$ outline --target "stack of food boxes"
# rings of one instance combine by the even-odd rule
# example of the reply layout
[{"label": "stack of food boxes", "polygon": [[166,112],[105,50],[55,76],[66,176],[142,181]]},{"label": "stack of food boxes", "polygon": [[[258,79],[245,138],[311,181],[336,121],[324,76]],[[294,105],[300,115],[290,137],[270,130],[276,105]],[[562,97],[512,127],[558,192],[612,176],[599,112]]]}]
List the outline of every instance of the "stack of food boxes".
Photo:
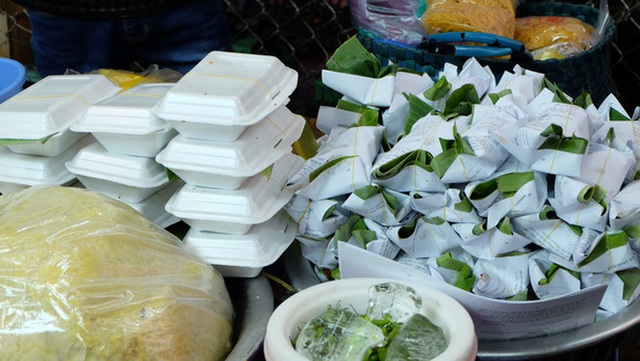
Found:
[{"label": "stack of food boxes", "polygon": [[153,110],[156,105],[173,85],[172,83],[143,83],[89,106],[77,122],[71,125],[71,130],[79,134],[91,134],[98,141],[81,149],[66,165],[67,169],[75,175],[85,188],[104,194],[129,205],[160,226],[167,227],[180,220],[164,209],[167,201],[183,183],[163,166],[155,161],[155,155],[178,133],[168,123],[156,116]]},{"label": "stack of food boxes", "polygon": [[303,159],[292,154],[292,144],[301,136],[305,123],[304,118],[291,112],[285,105],[297,84],[297,73],[272,56],[213,51],[209,54],[171,88],[155,108],[155,113],[170,124],[179,132],[154,159],[180,177],[186,184],[170,198],[165,209],[191,226],[184,237],[185,244],[220,270],[223,275],[235,277],[254,277],[266,266],[274,262],[294,240],[296,229],[295,223],[282,209],[293,195],[284,185],[302,164]]},{"label": "stack of food boxes", "polygon": [[112,96],[121,90],[103,75],[73,75],[48,76],[0,104],[0,161],[0,193],[2,194],[36,185],[70,185],[76,181],[76,177],[65,167],[65,163],[74,157],[78,151],[86,145],[96,142],[92,136],[71,132],[70,127],[90,105]]}]

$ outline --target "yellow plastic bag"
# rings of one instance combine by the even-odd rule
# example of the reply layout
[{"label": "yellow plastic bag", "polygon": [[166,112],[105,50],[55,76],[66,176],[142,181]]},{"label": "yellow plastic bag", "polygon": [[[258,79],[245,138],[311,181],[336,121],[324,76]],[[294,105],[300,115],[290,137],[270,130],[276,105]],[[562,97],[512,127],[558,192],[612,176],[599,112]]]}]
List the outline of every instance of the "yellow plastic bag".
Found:
[{"label": "yellow plastic bag", "polygon": [[223,279],[219,272],[183,247],[179,239],[151,222],[131,207],[103,195],[79,188],[50,186],[37,186],[0,196],[0,327],[0,359],[4,361],[44,360],[53,361],[115,361],[134,360],[163,361],[224,360],[232,345],[234,311]]},{"label": "yellow plastic bag", "polygon": [[515,39],[523,43],[528,50],[532,53],[535,59],[542,60],[549,58],[562,58],[568,56],[575,55],[590,48],[592,44],[592,35],[594,31],[594,27],[576,18],[571,17],[553,16],[529,16],[516,19]]},{"label": "yellow plastic bag", "polygon": [[448,32],[479,32],[488,33],[513,38],[515,27],[515,0],[435,0],[428,2],[427,8],[421,17],[422,24],[427,33],[432,34]]}]

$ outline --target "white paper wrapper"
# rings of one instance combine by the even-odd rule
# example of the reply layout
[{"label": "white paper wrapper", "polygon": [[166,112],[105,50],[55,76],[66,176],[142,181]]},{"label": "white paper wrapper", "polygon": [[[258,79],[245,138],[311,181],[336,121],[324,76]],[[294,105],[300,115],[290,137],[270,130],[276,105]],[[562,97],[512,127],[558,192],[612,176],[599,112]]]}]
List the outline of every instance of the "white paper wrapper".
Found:
[{"label": "white paper wrapper", "polygon": [[640,225],[640,181],[635,181],[628,184],[619,192],[616,195],[609,204],[609,222],[613,230],[622,230],[629,226],[635,227]]},{"label": "white paper wrapper", "polygon": [[429,269],[431,275],[447,284],[454,285],[465,282],[461,278],[470,281],[469,291],[478,280],[474,278],[473,269],[475,258],[459,247],[446,253],[445,256],[450,256],[454,261],[454,265],[448,264],[450,262],[439,262],[438,257],[430,257],[427,262]]},{"label": "white paper wrapper", "polygon": [[513,296],[526,290],[529,284],[528,261],[531,254],[527,253],[520,255],[496,258],[489,261],[480,259],[474,266],[474,273],[477,277],[477,281],[473,289],[475,294],[491,298],[503,299]]},{"label": "white paper wrapper", "polygon": [[459,247],[461,240],[449,223],[440,219],[431,219],[424,217],[417,217],[412,223],[405,225],[389,227],[386,235],[408,255],[415,258],[435,257]]},{"label": "white paper wrapper", "polygon": [[429,218],[440,218],[449,222],[456,222],[479,223],[481,219],[470,205],[469,201],[460,190],[454,188],[450,188],[441,193],[415,192],[411,193],[411,200],[412,208]]},{"label": "white paper wrapper", "polygon": [[457,77],[451,77],[452,91],[466,84],[470,84],[474,86],[479,97],[482,97],[489,89],[495,85],[495,77],[490,69],[484,67],[474,58],[470,58],[464,63],[460,72]]},{"label": "white paper wrapper", "polygon": [[[500,78],[500,80],[496,86],[488,91],[491,93],[499,93],[506,90],[510,92],[509,98],[519,107],[523,109],[539,94],[544,75],[544,74],[535,72],[521,68],[519,65],[516,65],[512,72],[505,71]],[[484,99],[489,99],[488,97]]]},{"label": "white paper wrapper", "polygon": [[569,225],[561,219],[541,219],[538,213],[514,218],[511,220],[514,231],[524,236],[532,242],[545,249],[568,261],[573,259],[577,252],[581,254],[578,262],[587,256],[577,251],[580,242],[593,241],[598,235],[596,231],[583,230],[582,234],[577,230]]},{"label": "white paper wrapper", "polygon": [[[466,196],[480,215],[487,218],[487,228],[493,228],[503,217],[516,217],[539,212],[543,207],[548,195],[546,175],[542,173],[531,171],[514,157],[510,157],[491,177],[490,181],[477,181],[466,183],[464,190]],[[516,183],[525,182],[513,194],[513,185],[507,184],[503,186],[502,182]],[[489,185],[492,190],[489,194],[483,189]],[[504,190],[511,191],[505,194]]]},{"label": "white paper wrapper", "polygon": [[320,106],[317,114],[316,127],[324,134],[329,134],[333,128],[346,128],[356,123],[360,117],[360,114],[345,110],[327,106]]},{"label": "white paper wrapper", "polygon": [[640,264],[635,253],[628,242],[626,234],[622,232],[606,232],[598,234],[595,239],[580,243],[575,251],[579,255],[583,255],[582,259],[575,257],[573,262],[568,262],[554,254],[550,255],[550,260],[564,267],[581,272],[592,273],[609,273],[621,271],[633,268],[640,268]]},{"label": "white paper wrapper", "polygon": [[491,260],[513,251],[521,250],[521,249],[532,242],[518,233],[506,233],[499,229],[494,227],[481,232],[474,232],[475,228],[477,231],[477,224],[465,223],[457,223],[452,226],[460,237],[462,241],[460,246],[470,254],[479,259]]},{"label": "white paper wrapper", "polygon": [[[604,192],[598,192],[598,188],[591,185],[569,177],[560,176],[556,176],[554,188],[554,197],[549,199],[549,203],[555,209],[557,216],[570,224],[592,228],[600,231],[604,231],[608,217],[608,208]],[[595,192],[594,196],[590,195]]]},{"label": "white paper wrapper", "polygon": [[564,143],[569,142],[570,137],[579,138],[575,141],[588,141],[595,130],[591,121],[592,117],[586,110],[575,105],[552,102],[553,94],[545,88],[529,105],[526,111],[529,113],[530,119],[525,124],[509,125],[497,130],[494,134],[499,143],[519,160],[534,170],[546,173],[580,177],[582,170],[582,165],[586,150],[582,152],[571,152],[554,149],[544,145],[546,141],[555,139],[556,135],[544,136],[540,134],[548,130],[551,125],[558,127],[561,131]]},{"label": "white paper wrapper", "polygon": [[[298,191],[299,195],[314,200],[326,199],[351,193],[354,190],[370,184],[370,175],[374,158],[378,152],[383,129],[381,126],[364,126],[349,128],[345,130],[334,129],[320,148],[315,156],[307,160],[298,172],[290,179],[289,183],[293,189]],[[308,178],[310,174],[330,162],[340,160],[337,164],[326,169],[313,179]]]},{"label": "white paper wrapper", "polygon": [[553,266],[553,262],[549,261],[549,251],[543,250],[532,255],[529,259],[529,275],[532,288],[536,295],[540,299],[551,299],[564,296],[581,290],[581,279],[571,272],[564,268],[558,267],[552,275],[548,276],[546,275]]},{"label": "white paper wrapper", "polygon": [[[640,287],[632,282],[626,282],[621,278],[626,276],[624,271],[617,273],[583,273],[581,278],[583,287],[588,287],[603,284],[607,286],[607,289],[600,305],[600,308],[614,314],[621,310],[637,299],[640,294]],[[633,269],[626,272],[626,275],[636,274],[637,278],[638,269]],[[625,298],[625,293],[629,294]]]},{"label": "white paper wrapper", "polygon": [[322,82],[330,88],[362,104],[381,107],[388,107],[391,103],[395,88],[395,83],[396,79],[395,75],[388,75],[379,79],[332,71],[323,69],[321,73]]},{"label": "white paper wrapper", "polygon": [[[410,199],[408,195],[391,190],[385,190],[379,187],[367,186],[366,188],[372,191],[366,199],[361,198],[358,192],[351,193],[341,206],[354,213],[358,214],[383,226],[393,226],[402,223],[403,219],[411,212],[411,208]],[[393,206],[391,202],[395,203]]]},{"label": "white paper wrapper", "polygon": [[332,199],[313,201],[305,197],[297,196],[292,199],[285,207],[287,211],[298,224],[298,234],[306,237],[317,238],[322,238],[327,237],[334,233],[338,227],[345,223],[351,213],[342,209],[340,200],[330,200]]}]

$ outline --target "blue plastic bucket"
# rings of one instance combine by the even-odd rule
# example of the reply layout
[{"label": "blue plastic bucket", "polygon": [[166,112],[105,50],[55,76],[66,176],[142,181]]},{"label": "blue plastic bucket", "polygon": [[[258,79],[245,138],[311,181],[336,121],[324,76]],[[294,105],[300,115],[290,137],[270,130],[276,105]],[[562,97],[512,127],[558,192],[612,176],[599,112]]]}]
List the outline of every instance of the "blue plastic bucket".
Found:
[{"label": "blue plastic bucket", "polygon": [[0,103],[1,103],[15,95],[21,91],[26,80],[26,70],[22,64],[12,59],[0,57]]}]

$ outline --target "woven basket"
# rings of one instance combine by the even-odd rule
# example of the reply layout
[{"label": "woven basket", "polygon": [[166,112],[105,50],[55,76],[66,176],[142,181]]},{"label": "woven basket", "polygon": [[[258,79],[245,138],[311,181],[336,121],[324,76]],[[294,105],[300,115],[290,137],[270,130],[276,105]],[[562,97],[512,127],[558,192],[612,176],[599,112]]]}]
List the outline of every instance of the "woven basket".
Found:
[{"label": "woven basket", "polygon": [[[498,77],[505,71],[511,71],[516,63],[527,69],[542,73],[570,96],[575,97],[584,92],[590,93],[593,100],[597,105],[615,89],[611,69],[611,47],[615,31],[615,22],[610,22],[602,40],[592,48],[575,56],[559,59],[551,59],[542,61],[521,59],[515,60],[499,60],[491,58],[477,58],[482,65],[488,65]],[[445,63],[451,63],[460,66],[465,62],[467,58],[432,53],[422,50],[399,46],[392,43],[376,41],[371,35],[359,33],[358,37],[365,47],[375,55],[385,64],[390,61],[398,64],[402,67],[424,72],[434,76],[438,70],[442,69]],[[590,6],[557,2],[541,2],[535,3],[525,2],[517,8],[517,17],[542,15],[565,16],[574,17],[595,26],[598,19],[598,10]]]}]

